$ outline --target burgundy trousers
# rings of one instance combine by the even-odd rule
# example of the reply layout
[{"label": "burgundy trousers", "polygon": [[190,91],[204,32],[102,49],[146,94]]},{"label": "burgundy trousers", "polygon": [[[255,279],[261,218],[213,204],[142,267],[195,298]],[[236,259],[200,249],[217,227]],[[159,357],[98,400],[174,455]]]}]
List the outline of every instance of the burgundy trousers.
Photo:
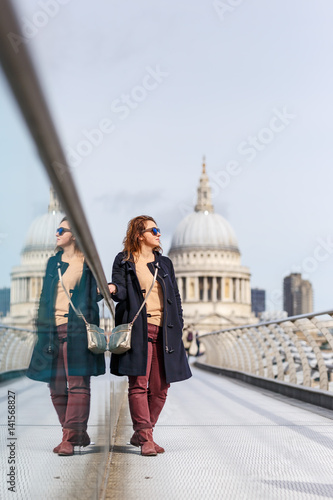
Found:
[{"label": "burgundy trousers", "polygon": [[148,352],[146,376],[129,376],[129,386],[128,395],[130,412],[133,424],[133,429],[136,431],[142,429],[154,427],[162,410],[166,400],[168,389],[171,385],[166,383],[163,355],[163,349],[162,328],[148,323]]},{"label": "burgundy trousers", "polygon": [[86,430],[90,409],[90,376],[68,376],[67,346],[67,324],[57,327],[57,331],[59,342],[59,351],[57,360],[56,375],[54,379],[50,382],[50,386],[51,399],[58,416],[60,422],[63,428],[79,430]]}]

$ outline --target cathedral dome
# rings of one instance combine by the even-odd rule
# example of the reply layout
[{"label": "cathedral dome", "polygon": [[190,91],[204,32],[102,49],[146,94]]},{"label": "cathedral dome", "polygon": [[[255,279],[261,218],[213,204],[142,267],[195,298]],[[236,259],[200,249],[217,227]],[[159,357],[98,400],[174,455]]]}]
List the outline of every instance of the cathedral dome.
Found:
[{"label": "cathedral dome", "polygon": [[52,212],[43,215],[35,219],[31,225],[28,232],[23,252],[43,250],[50,250],[56,248],[56,230],[58,227],[61,220],[64,216],[64,214],[60,212]]},{"label": "cathedral dome", "polygon": [[238,246],[235,234],[229,223],[220,215],[215,213],[198,211],[190,214],[183,219],[179,224],[173,236],[170,250],[203,249],[214,249],[238,251]]},{"label": "cathedral dome", "polygon": [[21,260],[20,265],[12,267],[11,278],[10,307],[10,322],[21,327],[29,325],[29,329],[34,323],[34,318],[36,317],[39,300],[43,284],[43,279],[47,262],[50,257],[54,255],[56,244],[56,230],[65,214],[63,212],[56,194],[53,188],[50,189],[50,202],[47,213],[36,218],[32,223],[28,230],[24,246],[21,253]]},{"label": "cathedral dome", "polygon": [[53,189],[51,188],[50,204],[48,208],[48,213],[38,217],[33,221],[28,231],[23,251],[23,253],[35,251],[53,250],[56,246],[56,230],[61,220],[65,215],[61,210],[57,197]]},{"label": "cathedral dome", "polygon": [[175,251],[197,250],[227,250],[239,253],[237,241],[235,234],[230,224],[225,218],[218,214],[214,213],[214,209],[211,199],[211,190],[206,172],[205,162],[203,162],[203,169],[199,184],[197,202],[194,212],[186,216],[179,224],[173,236],[170,251],[171,253]]},{"label": "cathedral dome", "polygon": [[194,211],[181,220],[174,233],[168,255],[172,260],[183,309],[184,323],[189,329],[204,332],[211,332],[233,325],[248,324],[255,321],[251,316],[251,306],[250,273],[249,269],[241,264],[241,258],[235,233],[227,220],[220,215],[214,212],[211,190],[204,160],[197,193],[197,200]]}]

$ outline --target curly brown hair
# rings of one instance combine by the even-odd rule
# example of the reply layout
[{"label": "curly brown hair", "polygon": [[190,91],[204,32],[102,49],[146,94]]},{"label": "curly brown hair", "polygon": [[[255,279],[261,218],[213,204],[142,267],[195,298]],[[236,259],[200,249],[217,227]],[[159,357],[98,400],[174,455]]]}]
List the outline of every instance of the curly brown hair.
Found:
[{"label": "curly brown hair", "polygon": [[[145,229],[145,221],[153,221],[156,225],[156,221],[150,216],[145,215],[141,215],[134,218],[129,221],[127,228],[126,235],[123,241],[123,252],[126,252],[125,260],[133,260],[133,254],[140,252],[141,244],[138,238],[138,234],[142,233]],[[161,253],[162,253],[162,246],[158,246],[153,249]]]}]

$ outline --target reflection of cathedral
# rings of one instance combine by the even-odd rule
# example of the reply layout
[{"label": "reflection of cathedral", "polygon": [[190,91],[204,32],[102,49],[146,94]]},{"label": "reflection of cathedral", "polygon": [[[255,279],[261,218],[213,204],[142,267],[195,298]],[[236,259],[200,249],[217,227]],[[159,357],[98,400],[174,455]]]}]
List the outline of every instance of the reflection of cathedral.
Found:
[{"label": "reflection of cathedral", "polygon": [[239,249],[234,232],[230,225],[221,215],[214,213],[211,197],[211,192],[204,162],[198,190],[197,202],[194,212],[185,217],[179,224],[174,233],[169,254],[173,262],[183,305],[185,325],[192,326],[201,332],[207,332],[234,325],[240,325],[255,321],[251,313],[250,273],[248,268],[241,265]]},{"label": "reflection of cathedral", "polygon": [[35,219],[32,223],[29,229],[21,256],[21,264],[12,269],[11,278],[11,287],[10,316],[6,318],[6,323],[10,323],[13,326],[32,327],[34,318],[35,318],[44,276],[46,264],[50,256],[54,255],[56,240],[55,233],[60,221],[64,216],[55,192],[51,187],[50,194],[50,202],[47,213]]}]

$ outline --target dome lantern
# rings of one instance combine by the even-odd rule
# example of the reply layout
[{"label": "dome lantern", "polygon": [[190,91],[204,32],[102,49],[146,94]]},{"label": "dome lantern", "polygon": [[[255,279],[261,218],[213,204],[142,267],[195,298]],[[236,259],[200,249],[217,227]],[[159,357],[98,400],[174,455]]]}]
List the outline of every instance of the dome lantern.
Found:
[{"label": "dome lantern", "polygon": [[202,173],[200,178],[199,185],[197,191],[197,203],[195,207],[195,212],[214,213],[214,208],[211,199],[211,190],[208,177],[206,171],[205,157],[204,155],[202,166]]},{"label": "dome lantern", "polygon": [[50,202],[48,208],[48,212],[51,213],[62,212],[62,210],[58,196],[54,188],[51,185],[50,190]]}]

